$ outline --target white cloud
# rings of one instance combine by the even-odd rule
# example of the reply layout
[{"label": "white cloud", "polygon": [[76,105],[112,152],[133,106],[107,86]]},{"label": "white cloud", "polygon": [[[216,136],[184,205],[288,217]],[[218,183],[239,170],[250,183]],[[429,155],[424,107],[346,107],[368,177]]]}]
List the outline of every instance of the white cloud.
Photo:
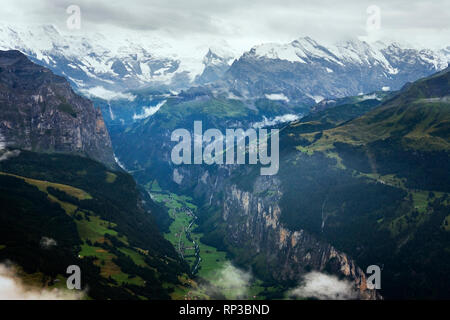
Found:
[{"label": "white cloud", "polygon": [[[0,150],[1,150],[5,149],[6,145],[6,141],[4,136],[0,133]],[[0,160],[1,162],[1,158]]]},{"label": "white cloud", "polygon": [[99,86],[97,86],[89,89],[85,89],[79,90],[86,96],[91,98],[95,97],[100,98],[104,100],[110,101],[113,100],[125,99],[129,101],[134,101],[135,97],[134,95],[127,93],[117,92],[105,89],[106,88]]},{"label": "white cloud", "polygon": [[[0,155],[0,161],[2,161],[10,159],[10,158],[18,156],[20,154],[20,150],[14,150],[10,151],[8,150],[6,151]],[[2,150],[0,147],[0,151]],[[1,145],[1,141],[0,143]]]},{"label": "white cloud", "polygon": [[28,286],[24,285],[12,267],[4,264],[0,264],[0,300],[75,300],[82,299],[84,295],[84,292],[59,289],[48,289]]},{"label": "white cloud", "polygon": [[143,107],[143,112],[140,114],[134,114],[133,117],[134,120],[138,120],[145,119],[151,116],[157,112],[166,102],[166,100],[165,100],[163,101],[162,101],[155,106]]},{"label": "white cloud", "polygon": [[289,99],[282,93],[273,93],[271,94],[265,94],[265,97],[270,100],[278,101],[282,101],[289,102]]},{"label": "white cloud", "polygon": [[[150,34],[158,36],[175,44],[179,41],[192,42],[191,50],[200,45],[207,45],[218,39],[224,39],[234,48],[245,50],[262,43],[273,42],[285,43],[302,36],[309,36],[320,41],[336,42],[336,40],[368,36],[366,32],[367,8],[374,4],[372,0],[359,0],[337,1],[318,0],[314,1],[280,0],[243,1],[239,0],[195,0],[191,1],[179,0],[128,0],[125,5],[122,0],[79,0],[75,3],[80,6],[82,15],[81,29],[77,31],[67,30],[66,25],[67,14],[65,10],[73,2],[66,0],[44,0],[39,2],[30,0],[3,1],[0,15],[0,21],[29,25],[33,23],[46,24],[54,24],[69,33],[78,33],[101,32],[110,37]],[[378,32],[381,39],[392,38],[399,40],[406,40],[425,46],[447,46],[450,41],[450,2],[446,0],[417,0],[413,2],[406,0],[378,0],[375,4],[380,8],[381,18],[381,27]]]},{"label": "white cloud", "polygon": [[276,125],[276,124],[290,122],[297,120],[301,117],[300,116],[293,114],[284,114],[286,115],[277,116],[272,119],[269,119],[263,116],[263,121],[254,123],[252,126],[254,128],[259,128]]},{"label": "white cloud", "polygon": [[41,248],[45,249],[49,249],[53,247],[57,246],[57,241],[51,238],[47,237],[42,237],[40,241],[40,244]]},{"label": "white cloud", "polygon": [[218,270],[216,275],[212,281],[211,279],[211,285],[204,285],[199,290],[210,294],[218,290],[223,294],[229,299],[246,299],[249,295],[249,291],[251,283],[253,277],[252,274],[236,267],[230,262],[226,262],[220,270]]},{"label": "white cloud", "polygon": [[329,275],[315,271],[309,273],[304,276],[302,284],[288,293],[288,297],[301,298],[314,298],[324,300],[342,300],[357,299],[357,292],[350,282],[346,280],[340,280],[335,276]]},{"label": "white cloud", "polygon": [[214,283],[216,286],[224,290],[232,290],[236,297],[246,296],[248,292],[248,288],[252,277],[250,273],[237,268],[230,263],[226,263],[223,269],[221,270],[217,279]]}]

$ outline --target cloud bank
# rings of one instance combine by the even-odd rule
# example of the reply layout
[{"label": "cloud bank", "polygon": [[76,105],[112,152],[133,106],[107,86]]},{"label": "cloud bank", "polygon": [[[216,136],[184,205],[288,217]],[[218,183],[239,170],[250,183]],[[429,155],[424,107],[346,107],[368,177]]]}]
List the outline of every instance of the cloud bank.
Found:
[{"label": "cloud bank", "polygon": [[130,101],[134,101],[136,97],[132,94],[128,93],[117,92],[105,89],[106,88],[99,86],[98,86],[88,89],[84,89],[80,90],[82,93],[91,98],[96,98],[94,97],[100,98],[107,101],[118,100],[122,99]]},{"label": "cloud bank", "polygon": [[18,276],[14,268],[7,264],[0,264],[0,300],[78,300],[83,298],[85,292],[56,289],[49,289],[25,286]]},{"label": "cloud bank", "polygon": [[0,21],[19,23],[27,25],[34,23],[56,25],[62,30],[66,29],[67,14],[66,9],[69,5],[76,4],[81,8],[82,26],[80,32],[101,32],[113,37],[120,33],[127,35],[146,33],[156,35],[164,39],[188,40],[193,43],[210,43],[214,40],[223,39],[233,47],[244,51],[255,45],[270,42],[287,42],[302,36],[310,36],[319,41],[329,42],[368,35],[366,31],[369,7],[375,4],[379,7],[381,16],[381,27],[377,32],[382,39],[394,37],[398,40],[405,40],[425,46],[448,44],[450,40],[450,2],[446,0],[414,0],[379,1],[365,0],[329,1],[325,0],[308,1],[288,0],[263,0],[257,1],[223,0],[131,0],[127,1],[117,0],[79,0],[75,2],[71,0],[43,0],[38,2],[30,0],[15,0],[2,3]]},{"label": "cloud bank", "polygon": [[313,298],[323,300],[343,300],[358,299],[357,292],[349,281],[345,280],[340,280],[335,276],[330,275],[318,272],[310,272],[304,276],[302,284],[296,288],[287,293],[290,298]]},{"label": "cloud bank", "polygon": [[143,107],[142,113],[140,114],[134,114],[133,117],[134,120],[140,120],[145,119],[151,116],[157,112],[166,102],[166,100],[165,100],[163,101],[162,101],[155,106]]},{"label": "cloud bank", "polygon": [[236,267],[230,262],[226,262],[221,269],[217,271],[216,277],[208,283],[200,285],[199,292],[202,292],[209,296],[215,297],[219,292],[220,296],[219,299],[227,298],[225,299],[246,299],[249,297],[250,291],[249,291],[251,283],[253,277],[252,274]]},{"label": "cloud bank", "polygon": [[263,116],[263,121],[259,122],[253,123],[252,127],[255,128],[260,128],[272,126],[282,123],[292,122],[299,119],[300,117],[299,115],[291,114],[284,114],[286,115],[277,116],[272,119],[269,119]]}]

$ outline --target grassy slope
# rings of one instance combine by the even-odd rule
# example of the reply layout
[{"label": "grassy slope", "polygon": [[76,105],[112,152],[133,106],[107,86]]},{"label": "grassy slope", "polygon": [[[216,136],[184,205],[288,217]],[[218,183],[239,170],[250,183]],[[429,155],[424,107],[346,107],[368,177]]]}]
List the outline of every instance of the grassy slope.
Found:
[{"label": "grassy slope", "polygon": [[306,119],[294,124],[283,132],[281,145],[283,149],[281,157],[280,176],[287,188],[282,203],[283,209],[282,220],[293,228],[305,228],[328,240],[356,258],[361,266],[377,263],[385,265],[384,278],[386,282],[383,293],[388,297],[404,298],[409,297],[449,297],[439,279],[445,279],[445,267],[450,261],[450,244],[448,223],[450,215],[448,153],[450,149],[450,104],[448,98],[450,92],[449,73],[444,72],[409,85],[399,93],[365,115],[345,123],[336,123],[328,128],[320,126],[325,116],[317,120],[315,129],[311,125],[305,130]]},{"label": "grassy slope", "polygon": [[450,72],[444,72],[418,81],[401,91],[395,96],[387,101],[380,107],[342,126],[325,130],[320,140],[315,142],[315,148],[330,148],[334,142],[342,142],[352,144],[366,144],[374,141],[400,136],[405,146],[411,148],[429,151],[436,150],[450,150],[450,137],[449,133],[450,121]]},{"label": "grassy slope", "polygon": [[[128,233],[128,228],[122,228],[121,208],[106,205],[104,196],[108,193],[105,187],[99,194],[97,188],[99,184],[113,189],[118,188],[114,184],[123,182],[124,174],[107,171],[103,166],[77,157],[39,155],[51,163],[50,168],[37,168],[32,165],[33,159],[36,155],[23,153],[18,158],[6,161],[1,164],[3,170],[0,174],[5,179],[14,179],[36,188],[34,192],[45,195],[49,204],[52,203],[69,217],[68,223],[72,224],[79,239],[71,244],[72,259],[78,260],[77,264],[85,260],[87,264],[92,263],[93,283],[87,283],[92,289],[92,297],[97,298],[113,297],[132,298],[161,298],[168,297],[167,290],[162,288],[162,283],[168,282],[178,284],[177,274],[182,275],[182,268],[177,269],[177,257],[175,253],[169,254],[171,246],[158,239],[158,234],[143,235],[162,248],[157,249],[144,240],[136,239],[136,234],[142,231],[133,227],[134,233]],[[76,177],[72,181],[76,187],[58,179],[58,174],[53,169],[60,166],[62,160],[66,163],[72,161],[72,169],[78,169],[80,164],[86,165],[85,169],[71,171]],[[3,200],[12,208],[13,212],[17,212],[14,206],[23,206],[23,204],[10,204],[14,197],[14,192]],[[33,270],[32,263],[23,256],[28,272]],[[137,208],[129,207],[128,214],[140,214]],[[1,243],[5,243],[4,247],[8,248],[8,235]],[[21,256],[9,256],[11,260],[21,260]],[[46,177],[56,182],[51,182],[35,178]],[[91,185],[88,179],[95,179],[97,186]],[[123,217],[128,220],[133,224],[133,216]],[[45,169],[52,169],[52,175],[46,174]],[[19,171],[34,178],[18,175]],[[95,171],[97,177],[91,177],[91,170]],[[36,238],[40,234],[39,230],[35,230]],[[62,274],[50,274],[52,278]],[[28,255],[27,250],[23,247],[24,254]],[[70,174],[60,173],[67,178]],[[132,184],[124,187],[132,189]],[[4,227],[12,223],[8,220]],[[116,297],[114,290],[120,293]],[[21,242],[14,245],[21,247]],[[130,189],[127,194],[135,192]],[[15,173],[7,173],[3,171],[10,171]],[[8,258],[7,252],[3,258]],[[145,225],[150,223],[142,221]],[[99,271],[94,271],[97,266]],[[165,245],[169,250],[164,249]],[[99,280],[99,276],[104,280]]]}]

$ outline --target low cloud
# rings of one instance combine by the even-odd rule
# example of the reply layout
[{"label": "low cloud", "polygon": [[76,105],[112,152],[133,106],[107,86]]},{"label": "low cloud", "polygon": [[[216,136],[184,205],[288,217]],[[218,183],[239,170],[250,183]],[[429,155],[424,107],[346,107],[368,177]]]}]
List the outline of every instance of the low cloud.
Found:
[{"label": "low cloud", "polygon": [[129,93],[125,93],[112,91],[105,88],[101,86],[97,86],[92,88],[80,90],[83,94],[89,98],[99,98],[107,101],[120,100],[122,99],[130,101],[135,101],[133,100],[137,97]]},{"label": "low cloud", "polygon": [[40,241],[40,244],[41,248],[45,249],[49,249],[53,247],[57,246],[57,241],[51,238],[47,237],[42,237]]},{"label": "low cloud", "polygon": [[5,149],[6,145],[5,139],[3,135],[0,133],[0,150],[1,150]]},{"label": "low cloud", "polygon": [[214,284],[225,291],[231,291],[237,298],[247,296],[250,283],[252,277],[250,273],[237,268],[230,263],[227,263],[224,267],[219,273],[218,277]]},{"label": "low cloud", "polygon": [[358,298],[357,292],[350,282],[346,280],[340,280],[335,276],[330,275],[318,272],[310,272],[304,276],[303,280],[300,286],[290,291],[287,295],[291,298],[313,298],[323,300],[349,300]]},{"label": "low cloud", "polygon": [[[6,151],[0,155],[0,162],[3,161],[7,160],[11,158],[16,157],[20,154],[20,150],[14,150],[10,151],[8,150]],[[0,151],[1,149],[1,141],[0,143]]]},{"label": "low cloud", "polygon": [[203,284],[199,287],[199,291],[214,297],[218,294],[227,298],[228,299],[245,299],[249,298],[249,290],[252,279],[252,274],[236,267],[228,261],[221,269],[217,271],[216,277],[207,284]]},{"label": "low cloud", "polygon": [[275,93],[273,94],[265,94],[265,97],[270,100],[278,101],[282,101],[289,102],[289,99],[282,93]]},{"label": "low cloud", "polygon": [[133,117],[134,120],[138,120],[145,119],[151,116],[157,112],[166,102],[166,100],[165,100],[163,101],[162,101],[155,106],[143,107],[142,113],[140,114],[134,114]]},{"label": "low cloud", "polygon": [[65,9],[72,3],[80,6],[82,14],[82,32],[105,31],[112,38],[121,30],[128,35],[139,32],[151,32],[165,38],[170,37],[177,40],[184,39],[194,42],[223,38],[237,47],[248,49],[252,46],[266,42],[286,42],[305,35],[332,42],[336,40],[351,37],[365,36],[368,16],[367,8],[375,3],[380,8],[381,20],[380,33],[383,38],[394,37],[398,40],[408,40],[420,44],[434,44],[441,45],[448,40],[450,3],[448,0],[418,0],[414,1],[400,0],[393,1],[383,0],[374,1],[368,0],[327,1],[323,0],[309,1],[281,0],[240,1],[236,0],[198,0],[194,1],[172,0],[130,0],[125,2],[118,0],[78,0],[74,2],[67,0],[44,0],[40,1],[22,0],[2,1],[1,21],[26,24],[39,23],[55,24],[64,30],[68,16]]},{"label": "low cloud", "polygon": [[54,288],[50,289],[31,287],[24,284],[23,283],[18,276],[15,269],[8,264],[0,264],[0,300],[78,300],[83,298],[85,293],[81,291],[72,291]]},{"label": "low cloud", "polygon": [[301,117],[300,116],[293,114],[284,114],[286,115],[277,116],[271,119],[269,119],[263,116],[263,121],[257,122],[252,125],[253,128],[260,128],[264,127],[273,126],[282,123],[291,122],[299,119]]}]

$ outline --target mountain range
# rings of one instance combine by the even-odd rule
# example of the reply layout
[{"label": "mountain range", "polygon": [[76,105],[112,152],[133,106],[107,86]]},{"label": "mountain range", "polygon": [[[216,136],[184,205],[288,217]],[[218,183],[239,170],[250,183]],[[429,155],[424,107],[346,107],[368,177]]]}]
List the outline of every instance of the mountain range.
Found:
[{"label": "mountain range", "polygon": [[3,24],[0,28],[0,49],[7,50],[13,49],[22,51],[33,61],[47,67],[57,74],[66,77],[76,89],[91,97],[99,97],[105,100],[124,99],[132,100],[134,96],[126,91],[141,88],[163,89],[168,92],[198,86],[210,85],[212,91],[243,99],[257,99],[266,97],[299,104],[311,105],[325,98],[337,98],[382,90],[399,90],[402,85],[446,68],[450,57],[448,47],[439,50],[419,49],[406,44],[377,42],[371,44],[356,39],[331,45],[320,43],[308,37],[303,37],[286,44],[270,43],[258,45],[243,53],[236,52],[223,43],[204,49],[198,49],[189,54],[160,39],[154,38],[146,39],[122,38],[113,40],[99,33],[88,36],[61,33],[52,25],[37,26],[32,30]]},{"label": "mountain range", "polygon": [[121,92],[146,86],[170,88],[172,90],[189,87],[197,79],[199,83],[213,79],[218,76],[211,75],[216,73],[220,76],[224,66],[232,62],[232,53],[225,47],[212,47],[208,50],[203,51],[199,49],[192,54],[181,51],[161,39],[124,38],[119,40],[110,38],[99,33],[88,36],[73,34],[63,34],[51,25],[39,25],[32,29],[6,25],[0,25],[0,50],[19,50],[25,54],[33,61],[50,69],[57,74],[66,77],[76,89],[83,90],[88,94],[108,98],[118,97],[113,92]]},{"label": "mountain range", "polygon": [[332,45],[321,44],[308,37],[304,37],[287,44],[266,44],[254,47],[236,60],[225,75],[224,80],[229,91],[240,97],[260,97],[276,95],[281,99],[295,103],[314,104],[325,98],[340,98],[376,91],[387,90],[398,90],[406,83],[442,70],[448,66],[448,57],[444,51],[420,50],[394,43],[387,44],[380,42],[370,44],[366,42],[357,40],[343,42]]},{"label": "mountain range", "polygon": [[[86,298],[102,299],[285,298],[303,283],[306,275],[317,271],[349,286],[349,293],[339,293],[354,299],[448,299],[449,232],[450,72],[448,47],[439,50],[419,49],[396,43],[372,43],[356,40],[324,45],[306,36],[285,44],[261,44],[241,54],[217,45],[188,54],[177,51],[162,39],[130,39],[113,40],[99,34],[87,36],[61,34],[54,26],[39,26],[32,30],[0,25],[0,53],[0,189],[0,262],[11,261],[24,283],[43,289],[64,289],[66,265],[82,265]],[[171,160],[171,132],[180,127],[192,133],[194,121],[202,121],[203,127],[223,131],[229,128],[280,128],[280,169],[276,176],[259,176],[259,165],[175,165]],[[373,264],[382,269],[382,290],[368,288],[366,269]],[[225,286],[230,272],[244,290]]]},{"label": "mountain range", "polygon": [[[356,272],[345,274],[361,286],[364,281],[358,268],[348,267],[347,262],[363,269],[373,263],[383,268],[382,296],[391,299],[447,297],[445,268],[448,264],[448,179],[450,70],[447,69],[405,85],[397,92],[381,92],[323,101],[313,107],[311,113],[287,125],[277,124],[280,129],[280,173],[270,177],[259,176],[259,166],[207,166],[174,165],[170,160],[170,131],[182,127],[192,131],[192,121],[201,119],[205,127],[224,128],[251,125],[256,115],[238,100],[218,100],[212,97],[186,101],[170,100],[153,116],[111,132],[117,155],[139,183],[150,186],[157,181],[162,188],[191,196],[200,204],[198,229],[203,235],[202,242],[229,252],[240,266],[251,266],[256,275],[268,283],[292,285],[309,269],[339,273],[347,267]],[[271,110],[266,103],[256,110]],[[274,111],[280,108],[272,104]]]}]

